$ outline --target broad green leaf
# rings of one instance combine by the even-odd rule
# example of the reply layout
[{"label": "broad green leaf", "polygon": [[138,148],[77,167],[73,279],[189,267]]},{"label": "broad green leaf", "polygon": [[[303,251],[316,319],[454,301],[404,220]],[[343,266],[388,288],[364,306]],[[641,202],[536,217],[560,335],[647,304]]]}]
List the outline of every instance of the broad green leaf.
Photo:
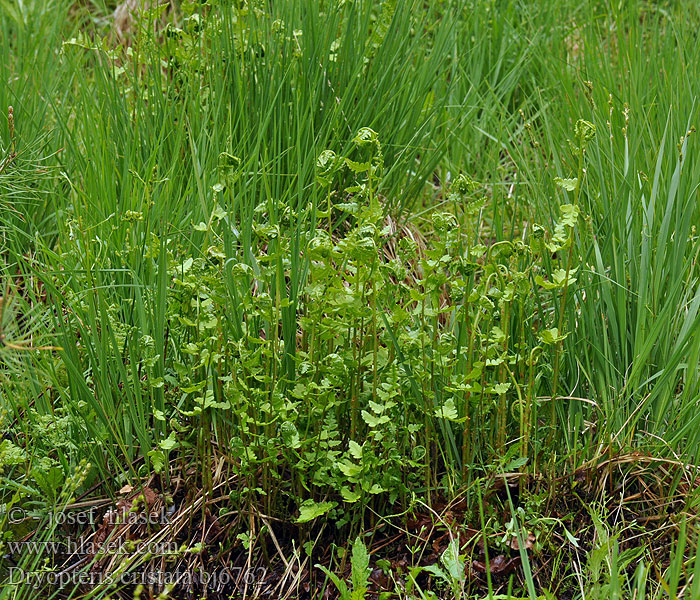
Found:
[{"label": "broad green leaf", "polygon": [[327,513],[337,505],[335,502],[322,502],[318,503],[310,499],[308,499],[302,503],[299,507],[300,514],[296,521],[298,523],[303,523],[311,521]]},{"label": "broad green leaf", "polygon": [[528,457],[519,457],[507,463],[503,468],[504,471],[509,472],[518,471],[522,467],[528,462]]},{"label": "broad green leaf", "polygon": [[570,192],[575,190],[578,184],[578,178],[565,179],[559,177],[555,177],[554,181],[556,185]]},{"label": "broad green leaf", "polygon": [[165,464],[165,455],[163,451],[159,450],[151,450],[148,454],[149,457],[154,470],[157,473],[161,473]]},{"label": "broad green leaf", "polygon": [[349,452],[355,459],[360,460],[362,457],[363,452],[362,448],[358,443],[353,440],[349,440]]},{"label": "broad green leaf", "polygon": [[451,581],[460,583],[464,580],[465,574],[465,563],[460,559],[459,552],[459,537],[451,540],[441,557],[441,561],[446,569]]},{"label": "broad green leaf", "polygon": [[449,398],[442,407],[437,408],[434,413],[436,417],[446,419],[452,421],[459,421],[459,415],[453,399]]},{"label": "broad green leaf", "polygon": [[380,494],[386,491],[383,487],[376,483],[369,488],[368,493],[373,494],[373,495]]},{"label": "broad green leaf", "polygon": [[362,472],[362,468],[348,460],[345,460],[337,464],[337,465],[343,474],[350,478],[354,478]]},{"label": "broad green leaf", "polygon": [[361,497],[361,493],[351,490],[346,486],[341,487],[341,495],[344,501],[349,503],[353,503],[358,501]]},{"label": "broad green leaf", "polygon": [[578,206],[571,204],[565,204],[560,206],[561,218],[560,223],[566,226],[571,227],[575,227],[577,223],[580,214],[580,210]]},{"label": "broad green leaf", "polygon": [[535,278],[536,284],[549,290],[554,289],[560,287],[557,283],[550,282],[538,274]]},{"label": "broad green leaf", "polygon": [[504,394],[510,389],[512,383],[506,382],[502,383],[499,383],[492,386],[491,389],[492,393],[494,393],[499,395]]},{"label": "broad green leaf", "polygon": [[285,445],[289,448],[295,449],[300,447],[301,443],[298,431],[295,425],[292,422],[286,421],[280,425],[280,434]]},{"label": "broad green leaf", "polygon": [[362,589],[362,595],[358,598],[363,598],[366,591],[369,574],[369,554],[367,549],[361,538],[358,536],[353,544],[351,562],[351,574],[353,593],[358,592]]},{"label": "broad green leaf", "polygon": [[379,416],[375,416],[365,410],[362,410],[361,413],[363,419],[369,427],[374,428],[382,424],[388,423],[390,421],[390,417],[386,415]]},{"label": "broad green leaf", "polygon": [[555,344],[567,338],[568,334],[560,335],[558,328],[551,328],[541,332],[540,337],[545,344],[550,345]]},{"label": "broad green leaf", "polygon": [[166,450],[164,451],[169,451],[175,448],[178,444],[176,437],[176,432],[172,431],[166,439],[162,440],[159,445],[161,449]]},{"label": "broad green leaf", "polygon": [[433,564],[434,565],[429,565],[422,568],[422,570],[432,574],[438,577],[445,582],[450,583],[450,580],[447,574],[437,565]]},{"label": "broad green leaf", "polygon": [[345,158],[345,162],[348,167],[355,173],[360,173],[368,171],[371,167],[371,164],[368,162],[355,162],[348,158]]}]

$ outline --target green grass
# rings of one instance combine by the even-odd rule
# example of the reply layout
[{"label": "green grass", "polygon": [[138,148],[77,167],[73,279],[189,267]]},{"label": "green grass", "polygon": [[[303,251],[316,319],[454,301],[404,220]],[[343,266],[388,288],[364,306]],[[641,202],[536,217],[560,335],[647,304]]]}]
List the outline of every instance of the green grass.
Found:
[{"label": "green grass", "polygon": [[[700,168],[695,137],[700,56],[695,39],[700,13],[688,2],[395,1],[237,3],[187,1],[136,17],[121,44],[111,29],[111,7],[90,2],[0,2],[0,152],[0,328],[0,482],[4,585],[0,598],[105,598],[118,594],[181,598],[189,590],[204,597],[322,597],[326,587],[342,598],[699,598],[695,484],[700,432],[700,277],[698,233]],[[135,578],[158,572],[226,576],[227,585],[135,588]],[[116,556],[52,550],[45,542],[103,544],[106,538],[121,548]],[[139,547],[137,541],[174,544],[168,552]],[[110,522],[106,507],[115,506],[127,523]],[[128,522],[151,511],[158,522]],[[13,584],[20,568],[35,580]],[[93,580],[111,573],[121,584]]]}]

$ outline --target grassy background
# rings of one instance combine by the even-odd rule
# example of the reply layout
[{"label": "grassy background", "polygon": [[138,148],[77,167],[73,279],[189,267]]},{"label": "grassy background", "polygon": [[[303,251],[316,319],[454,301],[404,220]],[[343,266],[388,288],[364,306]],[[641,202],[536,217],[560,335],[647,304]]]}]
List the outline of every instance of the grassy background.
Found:
[{"label": "grassy background", "polygon": [[[204,539],[214,513],[225,533],[210,542],[208,558],[182,551],[176,564],[261,561],[270,568],[296,561],[319,593],[327,578],[312,566],[320,560],[342,575],[348,562],[323,549],[363,534],[367,546],[425,510],[444,523],[444,507],[464,498],[463,522],[480,531],[481,547],[470,537],[454,560],[486,563],[485,574],[449,580],[444,590],[416,571],[411,597],[514,593],[562,597],[661,597],[663,592],[697,598],[694,469],[698,462],[700,325],[698,164],[695,148],[699,9],[685,2],[420,2],[222,3],[184,3],[136,19],[121,44],[110,28],[110,8],[90,3],[0,1],[0,109],[14,118],[0,118],[0,188],[3,297],[0,406],[5,433],[0,447],[6,542],[32,532],[46,540],[65,535],[47,516],[76,502],[118,497],[124,486],[153,488],[191,526],[163,533],[188,547]],[[537,538],[529,555],[502,544],[514,530]],[[489,565],[489,553],[524,562],[508,577]],[[493,490],[495,476],[511,474],[516,507]],[[47,555],[26,551],[13,562],[36,570]],[[143,570],[154,558],[133,552],[121,568]],[[560,546],[578,558],[578,568],[551,560]],[[6,517],[13,506],[32,514],[19,528]],[[27,586],[4,588],[2,597],[33,595]],[[593,139],[583,139],[580,120],[596,126]],[[94,585],[82,594],[103,598],[108,589]],[[636,529],[651,514],[654,528]]]}]

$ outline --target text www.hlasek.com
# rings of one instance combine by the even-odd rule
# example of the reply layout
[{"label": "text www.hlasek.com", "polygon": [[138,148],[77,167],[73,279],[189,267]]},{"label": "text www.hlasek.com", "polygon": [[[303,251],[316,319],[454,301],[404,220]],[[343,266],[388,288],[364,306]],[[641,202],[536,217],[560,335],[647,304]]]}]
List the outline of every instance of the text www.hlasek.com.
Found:
[{"label": "text www.hlasek.com", "polygon": [[10,541],[6,542],[9,555],[19,555],[23,553],[61,555],[59,554],[80,555],[94,555],[99,554],[103,555],[128,554],[147,552],[151,554],[161,556],[178,553],[182,548],[175,542],[155,542],[151,541],[137,542],[123,542],[119,540],[109,540],[99,543],[81,539],[77,541],[69,539],[62,541]]},{"label": "text www.hlasek.com", "polygon": [[216,570],[211,572],[171,571],[156,570],[143,572],[105,573],[87,571],[77,572],[28,571],[18,567],[10,567],[8,585],[30,584],[36,586],[46,585],[62,587],[70,586],[141,585],[163,587],[169,586],[206,587],[211,590],[220,590],[245,585],[252,587],[262,584],[265,579],[267,571],[264,567],[244,569],[240,567],[233,567]]}]

